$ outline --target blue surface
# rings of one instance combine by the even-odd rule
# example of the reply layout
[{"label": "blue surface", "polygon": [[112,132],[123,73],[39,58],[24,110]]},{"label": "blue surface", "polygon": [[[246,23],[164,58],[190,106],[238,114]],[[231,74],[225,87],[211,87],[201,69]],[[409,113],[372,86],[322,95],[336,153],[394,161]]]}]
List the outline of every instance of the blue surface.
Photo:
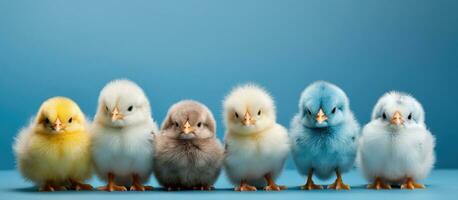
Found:
[{"label": "blue surface", "polygon": [[[303,191],[298,189],[299,185],[305,184],[305,179],[299,176],[296,171],[288,170],[283,173],[277,183],[286,185],[289,189],[285,191],[275,192],[269,192],[261,191],[244,193],[234,192],[232,187],[229,183],[225,176],[221,176],[216,185],[217,191],[190,191],[168,192],[156,187],[155,191],[141,192],[119,192],[111,193],[99,191],[86,191],[82,192],[68,191],[49,193],[41,193],[36,191],[30,184],[23,181],[17,172],[13,171],[0,171],[0,200],[13,199],[17,200],[26,199],[45,199],[49,200],[58,199],[64,199],[68,200],[77,199],[83,199],[87,200],[98,199],[108,199],[112,200],[121,199],[127,199],[131,200],[140,199],[158,199],[162,200],[171,199],[178,199],[182,200],[191,199],[255,199],[259,200],[274,199],[376,199],[399,199],[406,200],[413,199],[417,200],[426,199],[455,199],[458,194],[458,186],[455,181],[458,180],[458,170],[438,170],[433,172],[429,178],[424,181],[428,188],[424,189],[411,191],[398,189],[377,191],[365,189],[366,183],[357,171],[353,171],[343,177],[344,182],[352,186],[351,191],[337,191],[327,190]],[[90,182],[96,186],[102,185],[97,179]],[[150,184],[157,186],[156,182],[152,181]],[[325,183],[328,184],[334,180],[330,180]],[[323,184],[323,182],[317,181],[319,183]]]},{"label": "blue surface", "polygon": [[151,1],[99,0],[59,1],[43,0],[20,1],[0,0],[0,159],[0,169],[12,169],[14,165],[11,144],[19,128],[24,125],[37,110],[41,102],[50,97],[58,95],[68,96],[77,101],[88,116],[94,116],[98,93],[105,83],[114,78],[127,77],[139,83],[146,91],[151,101],[154,117],[161,122],[169,106],[180,99],[191,98],[207,104],[214,112],[218,122],[218,136],[222,138],[223,128],[221,121],[221,101],[230,88],[237,84],[250,81],[259,83],[271,91],[277,102],[279,123],[287,126],[296,110],[300,93],[306,85],[316,80],[323,79],[336,83],[347,92],[353,109],[362,125],[369,120],[371,110],[376,101],[384,92],[394,89],[411,93],[423,103],[426,111],[427,124],[437,137],[438,168],[458,168],[457,151],[455,146],[458,139],[454,126],[458,109],[458,94],[455,89],[458,84],[458,0],[383,0],[310,1],[302,0],[196,0],[192,1],[160,0]]}]

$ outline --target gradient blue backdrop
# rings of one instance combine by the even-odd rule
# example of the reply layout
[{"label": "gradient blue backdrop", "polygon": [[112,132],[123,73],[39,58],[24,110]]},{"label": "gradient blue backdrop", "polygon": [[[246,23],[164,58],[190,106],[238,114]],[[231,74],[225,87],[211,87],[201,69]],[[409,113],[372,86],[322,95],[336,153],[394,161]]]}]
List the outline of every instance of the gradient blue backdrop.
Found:
[{"label": "gradient blue backdrop", "polygon": [[438,168],[458,167],[457,152],[457,132],[458,99],[456,87],[458,83],[458,1],[454,0],[390,0],[384,1],[368,0],[324,1],[286,0],[282,1],[258,0],[216,0],[182,1],[169,0],[143,1],[16,1],[0,0],[0,169],[12,169],[14,165],[11,143],[19,128],[28,122],[44,99],[58,95],[68,96],[78,102],[88,116],[94,115],[99,90],[109,81],[116,78],[126,77],[135,81],[143,87],[150,99],[155,119],[161,122],[169,106],[176,101],[189,98],[201,101],[212,109],[219,123],[218,134],[221,139],[224,131],[221,122],[221,100],[232,87],[240,83],[255,82],[265,86],[276,99],[279,122],[287,127],[296,110],[299,94],[306,85],[320,79],[331,81],[342,87],[349,94],[352,108],[361,123],[368,122],[371,110],[377,99],[385,92],[394,89],[411,93],[422,102],[427,114],[427,125],[437,137]]}]

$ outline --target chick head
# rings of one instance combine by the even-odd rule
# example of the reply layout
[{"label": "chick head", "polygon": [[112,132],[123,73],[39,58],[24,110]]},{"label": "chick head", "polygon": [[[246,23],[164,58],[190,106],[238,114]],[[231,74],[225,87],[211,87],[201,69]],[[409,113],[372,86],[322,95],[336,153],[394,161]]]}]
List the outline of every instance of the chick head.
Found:
[{"label": "chick head", "polygon": [[251,84],[247,84],[234,88],[225,99],[223,104],[224,110],[224,116],[225,123],[228,129],[237,134],[246,135],[255,134],[266,129],[275,124],[276,118],[276,110],[273,99],[264,89],[256,85]]},{"label": "chick head", "polygon": [[387,126],[391,128],[398,128],[409,127],[415,125],[424,125],[425,115],[422,105],[413,97],[407,94],[399,92],[393,91],[385,94],[379,99],[373,110],[372,115],[372,120],[377,120]]},{"label": "chick head", "polygon": [[53,97],[43,102],[36,117],[35,121],[35,125],[36,131],[40,133],[55,134],[59,134],[71,132],[84,131],[86,127],[86,121],[84,116],[78,105],[75,102],[68,98],[62,97]]},{"label": "chick head", "polygon": [[338,125],[342,123],[351,112],[350,110],[348,97],[346,95],[340,88],[333,84],[327,82],[321,81],[313,83],[304,90],[301,95],[299,103],[299,114],[302,116],[301,119],[303,125],[310,128],[325,128]]},{"label": "chick head", "polygon": [[146,96],[143,91],[138,85],[131,81],[122,79],[120,80],[115,80],[107,84],[100,93],[97,112],[95,118],[96,121],[107,126],[120,128],[143,123],[151,118],[150,104]]},{"label": "chick head", "polygon": [[216,127],[216,123],[214,118],[210,110],[204,105],[196,101],[190,100],[185,100],[177,103],[172,106],[169,110],[166,118],[163,123],[162,127],[163,133],[170,137],[180,139],[203,139],[207,138],[216,137],[215,133]]}]

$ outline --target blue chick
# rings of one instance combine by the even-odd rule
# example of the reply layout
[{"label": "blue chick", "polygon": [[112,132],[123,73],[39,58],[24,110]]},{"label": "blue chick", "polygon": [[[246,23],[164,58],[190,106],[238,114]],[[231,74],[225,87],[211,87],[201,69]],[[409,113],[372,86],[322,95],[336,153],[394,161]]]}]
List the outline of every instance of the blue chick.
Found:
[{"label": "blue chick", "polygon": [[292,146],[292,155],[298,171],[303,175],[307,175],[307,183],[300,188],[305,190],[322,189],[322,186],[314,184],[312,177],[314,175],[323,180],[329,179],[335,171],[337,177],[334,183],[328,186],[328,189],[344,189],[349,190],[350,186],[343,183],[341,174],[348,171],[352,168],[355,161],[360,127],[353,114],[350,108],[348,98],[342,89],[333,84],[322,81],[318,81],[307,87],[302,93],[299,102],[299,111],[294,117],[291,122],[290,135]]}]

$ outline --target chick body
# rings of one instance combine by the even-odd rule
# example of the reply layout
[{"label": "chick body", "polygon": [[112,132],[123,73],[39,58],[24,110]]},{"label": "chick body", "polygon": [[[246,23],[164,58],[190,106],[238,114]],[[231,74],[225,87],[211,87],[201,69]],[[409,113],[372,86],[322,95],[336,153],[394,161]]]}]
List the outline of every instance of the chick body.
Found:
[{"label": "chick body", "polygon": [[290,127],[290,136],[292,144],[292,153],[293,159],[300,174],[308,176],[307,182],[302,189],[318,189],[322,187],[314,184],[311,175],[315,175],[320,179],[327,180],[336,172],[337,177],[336,182],[327,187],[331,189],[351,189],[348,185],[343,184],[341,174],[350,170],[353,166],[356,158],[360,128],[350,109],[349,101],[345,93],[338,87],[330,83],[322,81],[318,81],[307,87],[302,93],[299,103],[299,112],[293,117]]},{"label": "chick body", "polygon": [[[170,190],[181,189],[188,189],[211,190],[221,171],[224,151],[221,143],[216,137],[216,124],[212,114],[208,108],[199,102],[189,100],[185,100],[177,103],[171,107],[161,129],[161,133],[156,138],[154,167],[156,178],[160,184]],[[188,127],[194,130],[186,131]],[[187,128],[186,122],[190,124]]]},{"label": "chick body", "polygon": [[[35,119],[25,128],[21,130],[14,144],[14,149],[16,156],[17,167],[24,178],[33,182],[41,187],[40,190],[54,190],[63,189],[62,186],[70,186],[72,181],[81,182],[86,180],[91,177],[92,168],[90,149],[90,137],[87,131],[85,119],[78,106],[72,100],[61,97],[56,97],[48,100],[43,103]],[[52,129],[50,124],[58,119],[67,125],[67,129],[56,131]],[[84,189],[92,189],[87,184]],[[71,118],[72,124],[68,124],[69,118]]]},{"label": "chick body", "polygon": [[233,184],[238,187],[234,188],[238,191],[253,190],[264,187],[265,190],[280,190],[286,187],[276,185],[275,181],[281,173],[285,161],[290,147],[287,131],[284,127],[276,123],[276,115],[275,106],[272,97],[263,89],[255,85],[247,84],[236,88],[227,96],[224,102],[224,115],[226,128],[225,141],[225,167],[226,173]]},{"label": "chick body", "polygon": [[158,132],[156,124],[151,116],[150,105],[148,100],[142,89],[133,82],[126,80],[115,80],[106,85],[100,93],[98,110],[93,124],[91,128],[92,136],[92,153],[94,160],[96,174],[101,179],[108,182],[107,186],[99,189],[108,191],[119,190],[126,190],[126,186],[131,186],[129,190],[140,190],[153,189],[148,186],[143,186],[149,179],[153,169],[153,158],[154,133]]},{"label": "chick body", "polygon": [[[410,184],[409,182],[414,183],[427,177],[433,167],[435,160],[434,148],[435,144],[435,139],[424,123],[424,112],[421,104],[412,97],[406,94],[397,92],[391,92],[386,94],[382,97],[374,108],[372,119],[363,129],[360,141],[360,159],[359,163],[363,173],[368,180],[375,183],[368,186],[374,189],[388,189],[387,184],[392,184],[401,185],[408,189],[421,188],[425,186],[418,184]],[[402,123],[396,125],[396,112],[400,113]]]}]

